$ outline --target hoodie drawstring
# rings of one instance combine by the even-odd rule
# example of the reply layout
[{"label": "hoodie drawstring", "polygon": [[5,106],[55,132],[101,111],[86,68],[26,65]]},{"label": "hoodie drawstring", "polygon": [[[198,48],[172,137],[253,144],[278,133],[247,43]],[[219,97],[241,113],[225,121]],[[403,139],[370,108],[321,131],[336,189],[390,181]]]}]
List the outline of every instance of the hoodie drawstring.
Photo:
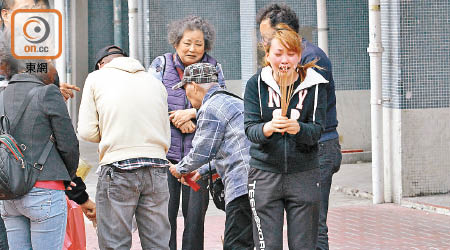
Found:
[{"label": "hoodie drawstring", "polygon": [[315,87],[315,96],[314,105],[313,118],[313,122],[315,125],[315,115],[317,106],[318,98],[318,88],[319,84],[318,83]]},{"label": "hoodie drawstring", "polygon": [[260,110],[260,114],[262,121],[263,119],[262,111],[261,96],[260,85],[261,73],[258,78],[258,92],[259,98]]}]

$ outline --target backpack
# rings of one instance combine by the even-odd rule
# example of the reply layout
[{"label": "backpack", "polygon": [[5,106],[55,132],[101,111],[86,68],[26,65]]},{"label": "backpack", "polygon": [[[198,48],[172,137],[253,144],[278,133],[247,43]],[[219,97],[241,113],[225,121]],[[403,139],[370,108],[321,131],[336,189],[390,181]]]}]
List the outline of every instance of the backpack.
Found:
[{"label": "backpack", "polygon": [[[209,165],[209,185],[208,187],[209,189],[215,205],[218,209],[225,211],[225,190],[221,177],[219,177],[214,180],[213,179],[213,175],[210,163],[208,163]],[[242,98],[234,94],[224,90],[219,90],[211,94],[210,98],[217,94],[223,94],[231,96],[239,99],[242,100]]]},{"label": "backpack", "polygon": [[19,145],[26,148],[26,146],[17,142],[11,134],[14,130],[21,118],[26,108],[37,90],[38,86],[30,90],[20,108],[13,122],[10,124],[5,112],[4,97],[4,91],[0,91],[0,200],[9,200],[21,197],[29,192],[34,186],[46,160],[53,146],[52,136],[43,151],[37,163],[32,164],[26,160]]}]

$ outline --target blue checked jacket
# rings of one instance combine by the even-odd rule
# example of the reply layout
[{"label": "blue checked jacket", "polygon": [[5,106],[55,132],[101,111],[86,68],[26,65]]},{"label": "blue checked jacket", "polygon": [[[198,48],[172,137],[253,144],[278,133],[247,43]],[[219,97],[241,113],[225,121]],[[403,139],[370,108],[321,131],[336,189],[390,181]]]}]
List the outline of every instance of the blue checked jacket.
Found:
[{"label": "blue checked jacket", "polygon": [[225,187],[225,200],[226,204],[238,197],[248,193],[247,187],[250,155],[249,156],[250,143],[247,138],[244,131],[244,110],[243,101],[234,97],[224,94],[217,94],[210,98],[214,92],[222,89],[218,86],[213,86],[207,93],[202,101],[202,105],[197,114],[197,129],[192,143],[193,147],[189,153],[176,166],[179,173],[185,174],[197,169],[203,175],[207,173],[208,169],[208,165],[202,166],[210,161],[221,177]]}]

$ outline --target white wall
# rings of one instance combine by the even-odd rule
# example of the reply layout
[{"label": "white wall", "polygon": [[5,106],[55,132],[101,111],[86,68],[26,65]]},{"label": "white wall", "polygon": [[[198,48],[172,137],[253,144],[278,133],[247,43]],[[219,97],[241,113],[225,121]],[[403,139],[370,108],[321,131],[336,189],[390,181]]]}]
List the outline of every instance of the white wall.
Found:
[{"label": "white wall", "polygon": [[401,145],[402,159],[402,181],[403,197],[439,193],[446,193],[450,191],[450,108],[439,108],[435,109],[424,109],[402,110],[401,125],[402,123],[402,141]]},{"label": "white wall", "polygon": [[243,97],[244,91],[243,87],[242,86],[242,80],[226,80],[226,84],[227,90],[239,96]]},{"label": "white wall", "polygon": [[365,151],[371,151],[371,133],[370,129],[371,125],[370,107],[370,90],[350,90],[348,91],[336,91],[337,107],[338,130],[340,137],[340,141],[342,149],[361,149]]}]

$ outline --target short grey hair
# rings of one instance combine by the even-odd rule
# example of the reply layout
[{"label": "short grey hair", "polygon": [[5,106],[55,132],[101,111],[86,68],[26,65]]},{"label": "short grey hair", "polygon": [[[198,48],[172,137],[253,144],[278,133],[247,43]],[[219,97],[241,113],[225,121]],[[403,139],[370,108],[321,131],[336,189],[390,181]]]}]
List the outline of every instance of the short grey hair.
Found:
[{"label": "short grey hair", "polygon": [[196,85],[207,91],[218,84],[217,82],[213,82],[209,83],[198,84]]},{"label": "short grey hair", "polygon": [[207,20],[197,16],[188,16],[183,19],[175,21],[169,24],[168,31],[168,41],[173,47],[177,47],[182,38],[185,31],[189,30],[193,31],[198,30],[202,31],[204,38],[204,43],[205,51],[210,51],[213,47],[215,40],[216,35],[215,31],[214,26],[210,24]]}]

